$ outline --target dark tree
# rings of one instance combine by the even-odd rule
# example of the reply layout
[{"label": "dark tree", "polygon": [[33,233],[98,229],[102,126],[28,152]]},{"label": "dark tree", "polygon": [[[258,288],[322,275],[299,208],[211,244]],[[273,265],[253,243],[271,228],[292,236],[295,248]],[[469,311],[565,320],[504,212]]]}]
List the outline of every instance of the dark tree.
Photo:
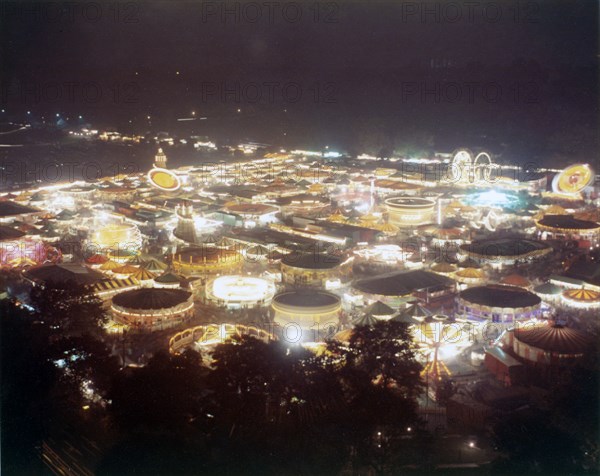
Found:
[{"label": "dark tree", "polygon": [[423,391],[424,386],[420,376],[421,366],[415,359],[415,348],[407,324],[390,321],[381,321],[372,326],[360,326],[356,327],[347,345],[331,340],[328,344],[328,351],[338,359],[338,374],[344,390],[345,418],[340,418],[338,422],[340,428],[347,440],[354,448],[359,462],[373,466],[377,470],[382,466],[382,456],[380,438],[384,438],[389,447],[398,447],[397,442],[408,426],[418,424],[416,397]]},{"label": "dark tree", "polygon": [[385,388],[393,388],[396,394],[404,398],[411,399],[419,395],[423,389],[420,374],[422,367],[416,360],[416,349],[407,324],[393,321],[381,321],[372,326],[360,326],[355,328],[347,346],[334,345],[333,350],[343,356],[346,366],[351,367],[366,374],[375,385]]},{"label": "dark tree", "polygon": [[94,294],[92,289],[88,287],[72,281],[58,283],[52,282],[42,286],[35,286],[31,292],[31,303],[39,320],[46,325],[53,331],[62,335],[78,335],[89,333],[98,335],[100,326],[106,322],[107,314],[102,305],[102,301]]},{"label": "dark tree", "polygon": [[493,432],[495,444],[503,456],[494,463],[494,469],[501,474],[549,474],[558,475],[578,473],[580,469],[576,462],[579,454],[577,442],[572,439],[568,433],[560,429],[551,423],[551,414],[535,410],[529,410],[505,416],[494,426]]},{"label": "dark tree", "polygon": [[117,376],[108,396],[112,402],[110,410],[119,428],[126,433],[141,430],[153,430],[164,429],[169,431],[182,432],[191,431],[191,425],[200,415],[199,401],[202,394],[205,370],[201,365],[201,356],[192,350],[182,354],[173,356],[162,352],[158,353],[143,368],[129,368]]},{"label": "dark tree", "polygon": [[347,446],[342,436],[337,433],[338,413],[344,404],[338,380],[331,368],[322,365],[320,359],[301,347],[288,347],[278,342],[265,343],[252,338],[244,338],[239,342],[222,344],[214,351],[214,369],[209,378],[210,386],[214,393],[211,399],[219,438],[214,444],[229,457],[221,460],[222,471],[267,474],[326,474],[339,472],[347,453]]},{"label": "dark tree", "polygon": [[29,474],[40,471],[38,453],[43,439],[47,433],[45,420],[48,416],[48,400],[58,373],[56,368],[44,355],[45,345],[47,341],[44,329],[32,323],[33,319],[29,313],[6,301],[0,303],[1,371],[1,409],[2,431],[1,445],[2,455],[2,472],[6,474]]}]

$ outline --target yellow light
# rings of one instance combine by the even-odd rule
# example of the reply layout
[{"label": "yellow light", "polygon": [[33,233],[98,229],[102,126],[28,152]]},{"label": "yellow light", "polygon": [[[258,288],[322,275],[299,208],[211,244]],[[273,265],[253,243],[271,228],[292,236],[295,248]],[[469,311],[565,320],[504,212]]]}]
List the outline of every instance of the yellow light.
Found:
[{"label": "yellow light", "polygon": [[179,177],[172,172],[166,169],[159,168],[155,168],[150,170],[147,177],[150,183],[154,186],[162,190],[167,191],[174,191],[180,188],[181,184]]}]

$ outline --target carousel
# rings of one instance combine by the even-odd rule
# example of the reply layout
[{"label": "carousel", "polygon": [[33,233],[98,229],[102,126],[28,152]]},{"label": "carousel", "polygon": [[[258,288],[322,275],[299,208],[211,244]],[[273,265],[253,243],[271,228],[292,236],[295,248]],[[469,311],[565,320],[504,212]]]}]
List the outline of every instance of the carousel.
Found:
[{"label": "carousel", "polygon": [[161,330],[178,325],[192,317],[194,313],[194,303],[192,297],[192,293],[178,289],[144,288],[121,292],[112,298],[111,311],[116,321],[127,325],[131,328],[148,331]]}]

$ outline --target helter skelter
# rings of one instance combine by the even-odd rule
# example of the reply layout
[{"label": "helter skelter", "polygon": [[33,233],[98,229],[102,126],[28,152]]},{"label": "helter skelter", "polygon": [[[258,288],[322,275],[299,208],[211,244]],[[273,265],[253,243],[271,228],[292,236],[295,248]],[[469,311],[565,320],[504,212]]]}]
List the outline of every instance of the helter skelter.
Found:
[{"label": "helter skelter", "polygon": [[445,376],[453,375],[445,362],[457,356],[463,350],[470,345],[469,338],[470,333],[464,327],[465,321],[444,315],[439,314],[426,317],[418,324],[413,325],[413,335],[425,364],[421,375],[436,381],[440,380]]}]

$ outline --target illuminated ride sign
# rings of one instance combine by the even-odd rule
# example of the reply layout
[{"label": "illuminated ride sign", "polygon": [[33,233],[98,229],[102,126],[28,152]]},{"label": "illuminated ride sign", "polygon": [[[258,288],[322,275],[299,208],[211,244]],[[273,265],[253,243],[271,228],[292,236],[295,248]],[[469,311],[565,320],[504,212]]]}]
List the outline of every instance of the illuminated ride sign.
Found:
[{"label": "illuminated ride sign", "polygon": [[573,195],[581,192],[586,188],[591,185],[594,179],[594,170],[587,164],[576,164],[568,167],[563,170],[554,177],[552,184],[553,191],[560,194]]},{"label": "illuminated ride sign", "polygon": [[147,176],[150,183],[155,187],[165,191],[175,191],[179,189],[181,185],[180,179],[176,174],[169,170],[163,168],[159,168],[155,167],[149,171]]}]

